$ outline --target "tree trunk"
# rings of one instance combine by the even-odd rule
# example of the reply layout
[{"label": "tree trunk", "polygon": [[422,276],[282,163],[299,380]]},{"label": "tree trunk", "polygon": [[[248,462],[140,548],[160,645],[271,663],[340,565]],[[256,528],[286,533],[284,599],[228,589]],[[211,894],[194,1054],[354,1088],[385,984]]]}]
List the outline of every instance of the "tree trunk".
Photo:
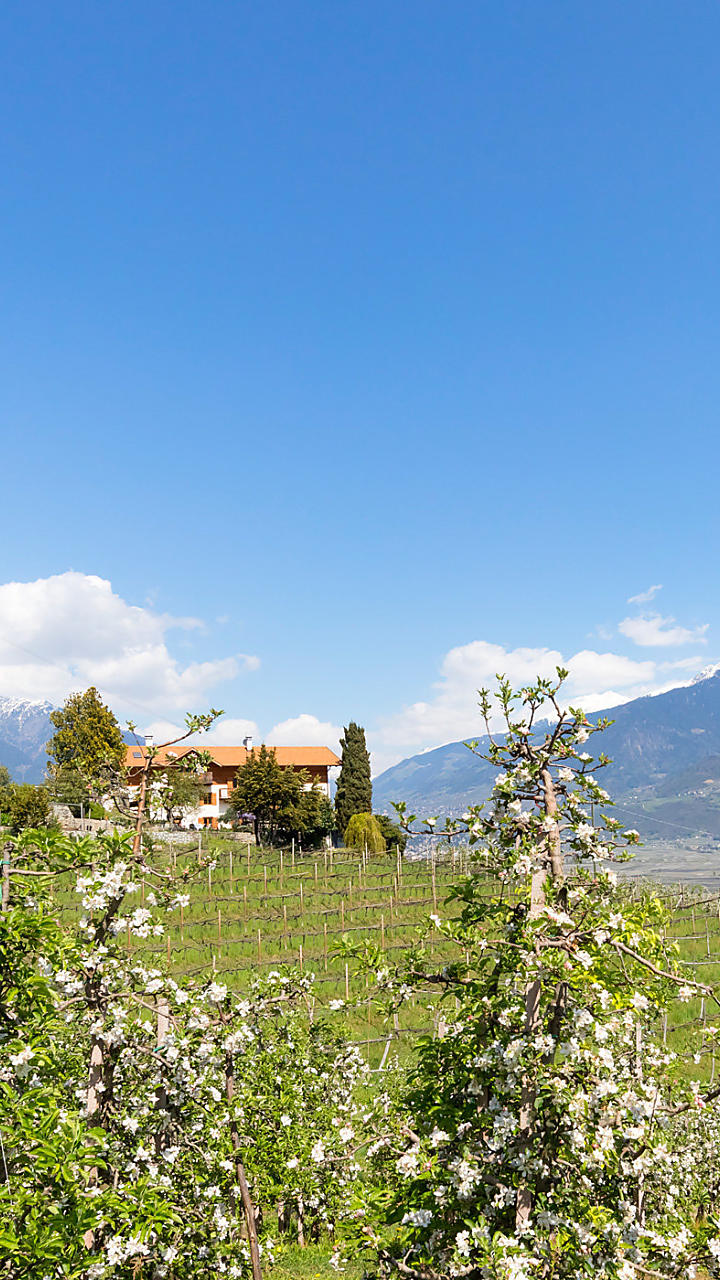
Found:
[{"label": "tree trunk", "polygon": [[142,831],[145,813],[147,798],[147,787],[152,757],[148,756],[142,775],[138,800],[138,804],[136,822],[132,851],[134,857],[137,857],[141,849]]},{"label": "tree trunk", "polygon": [[[91,1041],[90,1061],[88,1083],[86,1098],[87,1121],[91,1126],[97,1122],[95,1118],[100,1108],[100,1090],[98,1086],[103,1082],[104,1072],[104,1059],[102,1043],[93,1037]],[[90,1228],[83,1236],[86,1249],[92,1250],[95,1242],[95,1232]],[[89,1173],[88,1181],[91,1186],[97,1182],[98,1176],[97,1168],[92,1168]]]},{"label": "tree trunk", "polygon": [[[157,1036],[156,1041],[158,1049],[162,1047],[166,1040],[169,1027],[170,1015],[169,1004],[166,997],[159,996],[156,1003],[157,1011]],[[160,1085],[157,1090],[156,1099],[156,1107],[159,1113],[159,1119],[167,1113],[168,1105],[167,1092],[164,1086]],[[155,1135],[155,1150],[158,1157],[167,1144],[167,1129],[161,1124],[158,1128]]]},{"label": "tree trunk", "polygon": [[9,909],[10,895],[10,860],[14,845],[12,841],[7,841],[4,846],[3,855],[2,880],[2,886],[1,909],[3,913]]},{"label": "tree trunk", "polygon": [[240,1139],[237,1126],[231,1106],[234,1095],[234,1061],[232,1053],[227,1053],[225,1063],[226,1097],[228,1104],[230,1135],[235,1157],[236,1180],[239,1188],[246,1224],[250,1253],[253,1280],[262,1280],[262,1274],[254,1208],[240,1151]]},{"label": "tree trunk", "polygon": [[[535,1090],[533,1081],[525,1074],[522,1081],[519,1127],[521,1142],[521,1149],[528,1151],[534,1111]],[[540,1002],[542,986],[540,979],[536,979],[528,987],[526,993],[525,1036],[534,1035],[540,1026]],[[516,1231],[524,1230],[531,1216],[533,1205],[532,1193],[527,1183],[523,1180],[518,1187],[516,1206]]]},{"label": "tree trunk", "polygon": [[[541,771],[545,815],[553,820],[553,829],[547,833],[545,844],[548,857],[542,856],[540,864],[532,874],[529,916],[533,918],[540,915],[546,903],[545,885],[549,874],[554,881],[563,881],[563,862],[560,833],[557,821],[557,803],[552,775],[547,765]],[[520,1151],[528,1152],[530,1144],[534,1113],[535,1089],[534,1084],[526,1074],[522,1084],[519,1123]],[[527,986],[525,1005],[525,1037],[533,1036],[539,1030],[542,987],[540,979],[536,979]],[[526,1229],[531,1217],[533,1206],[533,1195],[527,1182],[523,1180],[519,1184],[516,1205],[516,1231],[522,1231]]]},{"label": "tree trunk", "polygon": [[544,804],[546,816],[550,817],[554,823],[554,830],[548,834],[548,841],[550,856],[550,867],[552,878],[557,882],[562,882],[564,878],[564,868],[560,832],[557,820],[557,802],[553,780],[549,768],[545,767],[541,772],[544,795]]}]

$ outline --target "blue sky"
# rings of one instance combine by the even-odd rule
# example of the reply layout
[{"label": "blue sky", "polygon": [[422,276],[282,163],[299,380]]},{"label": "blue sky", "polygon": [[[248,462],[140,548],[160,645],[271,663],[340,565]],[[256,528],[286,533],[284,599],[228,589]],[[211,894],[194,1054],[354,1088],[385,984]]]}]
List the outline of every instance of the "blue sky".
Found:
[{"label": "blue sky", "polygon": [[[720,655],[717,590],[720,295],[718,273],[720,11],[714,3],[304,3],[22,3],[0,13],[1,224],[0,401],[4,436],[0,570],[0,586],[0,693],[57,699],[85,680],[98,682],[120,714],[153,724],[214,703],[227,709],[231,734],[252,723],[260,736],[324,738],[352,717],[367,725],[379,763],[474,730],[473,690],[499,662],[518,675],[556,653],[576,661],[573,691],[594,703],[676,683]],[[660,583],[651,601],[626,603]]]}]

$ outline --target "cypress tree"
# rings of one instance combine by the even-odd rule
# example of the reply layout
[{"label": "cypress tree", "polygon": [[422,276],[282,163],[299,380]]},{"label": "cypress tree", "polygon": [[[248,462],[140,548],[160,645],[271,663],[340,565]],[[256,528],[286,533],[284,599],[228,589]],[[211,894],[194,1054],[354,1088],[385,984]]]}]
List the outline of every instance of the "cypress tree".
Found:
[{"label": "cypress tree", "polygon": [[370,813],[372,809],[372,791],[369,754],[367,750],[364,729],[353,721],[344,730],[344,735],[341,740],[342,756],[342,764],[335,797],[335,809],[338,829],[343,835],[351,817],[357,813]]}]

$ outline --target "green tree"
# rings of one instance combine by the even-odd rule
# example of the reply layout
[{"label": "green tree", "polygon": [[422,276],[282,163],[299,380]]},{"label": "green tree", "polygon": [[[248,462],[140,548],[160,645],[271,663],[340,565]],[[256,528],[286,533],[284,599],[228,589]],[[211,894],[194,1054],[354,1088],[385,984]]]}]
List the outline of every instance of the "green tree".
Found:
[{"label": "green tree", "polygon": [[347,848],[355,848],[361,851],[366,849],[370,853],[380,853],[385,851],[386,843],[377,817],[369,813],[357,813],[352,816],[346,828],[344,835],[344,843]]},{"label": "green tree", "polygon": [[407,833],[395,822],[388,816],[384,814],[375,815],[382,834],[385,840],[387,848],[399,848],[400,853],[404,852],[407,842]]},{"label": "green tree", "polygon": [[307,775],[290,767],[281,767],[274,751],[263,744],[257,752],[253,751],[237,772],[235,785],[228,806],[234,814],[253,813],[255,837],[258,844],[265,838],[271,843],[282,832],[293,829],[295,811],[301,800]]},{"label": "green tree", "polygon": [[74,694],[67,699],[63,707],[52,712],[50,718],[56,732],[45,747],[51,761],[50,770],[53,775],[69,766],[80,775],[88,785],[102,784],[109,771],[117,772],[123,764],[126,748],[119,725],[113,713],[102,701],[96,688],[91,687],[83,693]]},{"label": "green tree", "polygon": [[344,730],[344,735],[341,740],[342,756],[342,764],[335,797],[335,806],[338,829],[343,833],[353,815],[359,813],[370,813],[372,809],[372,790],[369,755],[367,749],[364,729],[353,721]]},{"label": "green tree", "polygon": [[47,783],[47,787],[53,800],[60,804],[68,805],[72,810],[79,810],[81,805],[87,813],[91,805],[92,799],[91,787],[82,772],[73,763],[66,763],[49,770]]},{"label": "green tree", "polygon": [[49,793],[45,787],[28,784],[13,784],[6,793],[4,805],[10,829],[14,835],[27,828],[41,828],[49,825],[51,817],[51,805]]},{"label": "green tree", "polygon": [[281,833],[286,839],[295,838],[301,842],[304,848],[311,848],[317,846],[323,838],[333,830],[335,821],[332,803],[318,786],[302,790],[298,803],[288,810],[284,818],[287,825]]},{"label": "green tree", "polygon": [[165,812],[167,822],[171,824],[174,820],[179,820],[183,814],[197,807],[205,790],[205,785],[197,773],[188,768],[177,767],[169,770],[153,787],[153,799]]},{"label": "green tree", "polygon": [[12,780],[8,769],[4,765],[0,765],[0,812],[5,810],[7,806],[8,794],[12,785]]}]

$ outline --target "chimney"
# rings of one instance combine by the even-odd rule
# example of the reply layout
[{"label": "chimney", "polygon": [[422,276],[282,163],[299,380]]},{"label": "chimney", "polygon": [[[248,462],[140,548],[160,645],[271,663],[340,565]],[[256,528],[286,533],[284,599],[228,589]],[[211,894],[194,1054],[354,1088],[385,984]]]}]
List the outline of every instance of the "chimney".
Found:
[{"label": "chimney", "polygon": [[252,750],[253,742],[252,735],[247,735],[243,740],[243,744],[242,744],[248,753]]},{"label": "chimney", "polygon": [[154,747],[154,735],[151,733],[145,735],[145,747]]}]

